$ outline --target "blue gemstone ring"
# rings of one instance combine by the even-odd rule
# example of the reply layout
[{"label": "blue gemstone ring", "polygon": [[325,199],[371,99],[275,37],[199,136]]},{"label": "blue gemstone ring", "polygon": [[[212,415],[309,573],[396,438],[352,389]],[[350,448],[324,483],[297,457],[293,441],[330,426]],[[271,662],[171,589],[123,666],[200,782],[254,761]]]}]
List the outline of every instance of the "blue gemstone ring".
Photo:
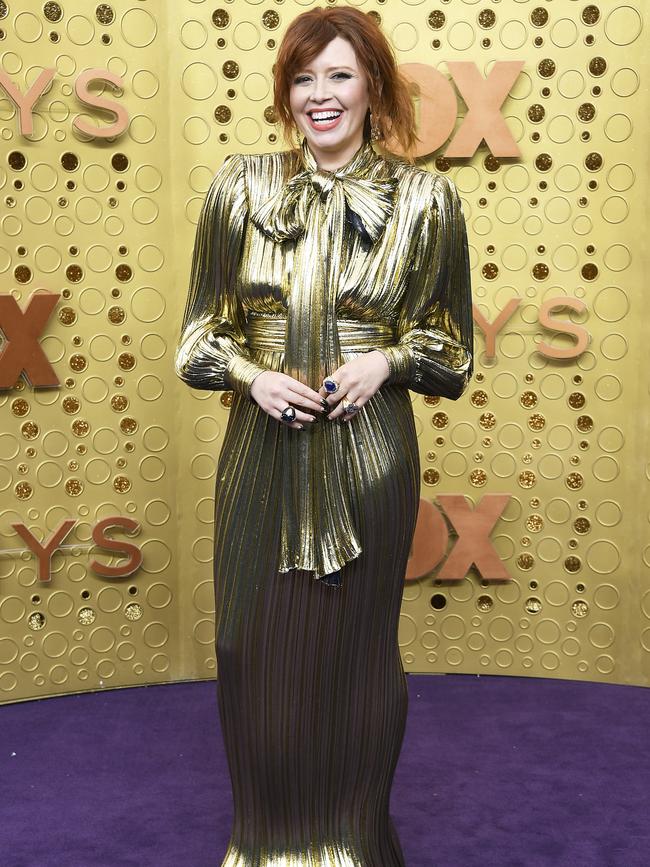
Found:
[{"label": "blue gemstone ring", "polygon": [[329,377],[324,379],[322,384],[328,393],[329,394],[333,394],[337,392],[339,388],[339,385],[336,381]]},{"label": "blue gemstone ring", "polygon": [[282,421],[287,422],[291,422],[295,420],[296,416],[296,409],[290,405],[281,411],[281,417]]}]

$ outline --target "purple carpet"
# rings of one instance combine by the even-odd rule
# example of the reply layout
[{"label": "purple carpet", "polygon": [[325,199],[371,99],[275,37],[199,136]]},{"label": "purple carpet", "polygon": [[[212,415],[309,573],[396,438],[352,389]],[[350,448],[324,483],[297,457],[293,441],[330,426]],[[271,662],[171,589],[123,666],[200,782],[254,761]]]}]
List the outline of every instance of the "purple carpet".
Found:
[{"label": "purple carpet", "polygon": [[[463,675],[411,676],[409,717],[404,745],[393,788],[392,808],[408,867],[648,867],[650,863],[650,752],[648,745],[650,690],[640,687],[529,678]],[[21,703],[0,708],[2,731],[0,770],[0,867],[219,867],[225,851],[231,818],[229,779],[220,737],[214,681],[114,690]]]}]

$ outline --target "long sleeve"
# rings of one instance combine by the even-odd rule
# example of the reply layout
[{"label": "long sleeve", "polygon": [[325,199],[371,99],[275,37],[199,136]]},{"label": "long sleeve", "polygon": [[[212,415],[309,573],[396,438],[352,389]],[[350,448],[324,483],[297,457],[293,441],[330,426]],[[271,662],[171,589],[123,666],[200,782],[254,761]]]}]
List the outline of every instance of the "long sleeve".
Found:
[{"label": "long sleeve", "polygon": [[473,373],[473,328],[471,282],[466,226],[460,199],[454,183],[445,176],[434,176],[431,197],[426,210],[397,324],[398,344],[380,349],[388,361],[389,371],[388,384],[405,384],[410,390],[427,395],[458,399],[466,388]]},{"label": "long sleeve", "polygon": [[244,312],[234,290],[248,212],[244,158],[242,154],[230,154],[213,177],[200,214],[193,249],[190,282],[180,338],[175,357],[175,369],[180,378],[194,388],[209,390],[235,390],[250,398],[250,388],[255,377],[266,369],[251,358],[244,335]]}]

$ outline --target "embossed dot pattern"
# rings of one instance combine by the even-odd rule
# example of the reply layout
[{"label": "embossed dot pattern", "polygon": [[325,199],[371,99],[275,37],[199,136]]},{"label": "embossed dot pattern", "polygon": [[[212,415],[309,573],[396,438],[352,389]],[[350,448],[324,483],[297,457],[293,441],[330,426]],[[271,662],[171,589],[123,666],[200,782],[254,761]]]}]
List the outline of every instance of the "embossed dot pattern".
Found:
[{"label": "embossed dot pattern", "polygon": [[[62,382],[60,391],[33,391],[23,382],[0,398],[4,421],[0,432],[0,537],[4,550],[25,547],[10,525],[21,520],[41,540],[69,516],[78,522],[52,560],[52,583],[39,583],[35,558],[26,553],[0,556],[0,702],[61,692],[215,675],[211,562],[214,478],[229,411],[230,395],[190,391],[173,376],[172,358],[184,301],[195,225],[202,199],[224,154],[286,147],[273,121],[271,68],[285,27],[310,3],[181,0],[173,6],[146,0],[93,7],[74,0],[56,17],[47,3],[21,14],[11,3],[2,26],[13,43],[2,64],[24,92],[33,82],[34,67],[56,67],[54,80],[36,107],[30,146],[19,135],[16,114],[8,109],[1,122],[7,157],[0,167],[4,203],[0,265],[6,287],[22,305],[40,285],[63,294],[41,343]],[[474,60],[483,76],[495,61],[522,58],[526,63],[501,110],[522,158],[499,161],[483,143],[471,158],[451,162],[443,147],[421,164],[456,181],[467,221],[476,309],[491,323],[514,297],[521,303],[496,337],[496,357],[488,357],[477,325],[475,378],[458,402],[412,395],[421,450],[423,500],[461,492],[474,508],[485,495],[507,493],[510,499],[490,538],[512,578],[507,582],[484,581],[474,565],[461,581],[438,581],[439,564],[404,588],[399,641],[407,670],[497,673],[647,683],[650,657],[650,565],[648,489],[650,469],[638,470],[648,439],[636,414],[650,394],[641,330],[644,278],[639,259],[647,172],[637,145],[647,128],[642,75],[643,11],[639,1],[590,4],[570,17],[552,4],[458,2],[433,11],[415,0],[373,4],[362,0],[354,5],[378,15],[401,63],[429,63],[448,77],[447,60]],[[81,111],[87,123],[105,125],[108,119],[75,102],[74,79],[84,69],[103,65],[124,77],[123,89],[93,85],[129,109],[130,128],[116,140],[96,142],[74,132],[71,119]],[[141,527],[131,539],[144,554],[137,573],[109,583],[90,568],[91,560],[118,566],[125,556],[93,546],[93,526],[113,514],[131,516]],[[589,345],[577,359],[549,359],[541,349],[570,350],[576,338],[540,324],[541,304],[565,296],[581,299],[586,309],[556,308],[551,317],[589,334]]]}]

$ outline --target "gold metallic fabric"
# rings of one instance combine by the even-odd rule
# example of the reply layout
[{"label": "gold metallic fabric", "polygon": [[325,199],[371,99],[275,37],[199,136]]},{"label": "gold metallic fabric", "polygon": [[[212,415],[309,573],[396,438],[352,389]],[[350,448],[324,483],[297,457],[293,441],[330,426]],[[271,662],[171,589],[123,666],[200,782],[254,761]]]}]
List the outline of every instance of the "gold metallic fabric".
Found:
[{"label": "gold metallic fabric", "polygon": [[[252,222],[275,242],[298,239],[287,287],[288,310],[284,371],[302,382],[321,382],[342,364],[336,323],[342,253],[345,240],[346,216],[357,218],[349,221],[369,245],[378,239],[393,209],[397,178],[377,174],[384,167],[368,142],[342,167],[333,172],[320,171],[304,139],[300,154],[305,167],[252,213]],[[346,432],[341,424],[325,424],[308,427],[302,437],[283,437],[283,462],[293,470],[284,477],[282,537],[285,555],[280,571],[298,568],[315,572],[315,576],[334,586],[341,586],[341,567],[362,551],[351,513]]]},{"label": "gold metallic fabric", "polygon": [[[459,397],[473,371],[473,333],[466,233],[459,198],[450,180],[379,156],[367,141],[346,165],[335,172],[319,172],[305,141],[300,152],[257,156],[231,155],[217,174],[208,193],[198,226],[189,296],[177,361],[178,374],[194,388],[232,388],[247,397],[254,377],[265,368],[245,340],[245,322],[251,311],[288,315],[285,349],[280,369],[317,389],[342,361],[335,319],[349,311],[351,318],[384,320],[396,328],[396,343],[383,349],[391,371],[387,384],[404,385],[420,393]],[[341,424],[310,426],[302,433],[284,426],[280,437],[286,473],[283,478],[281,572],[301,568],[321,578],[341,573],[344,564],[361,553],[358,531],[351,518],[351,480],[347,471],[349,432]]]},{"label": "gold metallic fabric", "polygon": [[[409,391],[457,399],[472,375],[473,349],[470,275],[465,225],[458,193],[449,179],[374,153],[366,143],[344,168],[345,178],[333,197],[336,180],[318,178],[291,184],[301,172],[314,173],[304,146],[299,152],[229,156],[215,175],[200,216],[193,255],[190,290],[176,360],[177,372],[191,387],[235,392],[216,470],[214,564],[219,711],[232,781],[235,816],[224,867],[404,867],[401,845],[389,814],[389,795],[406,721],[407,694],[397,635],[404,577],[417,516],[420,471],[418,445]],[[262,370],[287,371],[288,358],[318,391],[322,369],[316,369],[337,344],[342,363],[375,348],[386,355],[390,378],[348,423],[319,419],[321,448],[313,449],[315,431],[294,430],[268,416],[250,396],[251,383]],[[347,484],[349,519],[359,552],[347,559],[350,540],[306,535],[335,525],[342,505],[323,496],[318,502],[330,514],[314,528],[300,523],[299,460],[305,441],[314,485],[334,470],[324,459],[338,461],[337,471]],[[364,187],[364,203],[350,193],[352,180],[391,180],[391,184]],[[317,569],[292,567],[292,556],[308,550]],[[322,446],[324,425],[341,430],[331,450]],[[388,188],[394,191],[383,213],[367,210]],[[331,323],[329,331],[304,308],[306,297]],[[325,569],[339,565],[340,582],[329,585]],[[337,227],[328,223],[328,207],[344,216]],[[329,302],[313,292],[332,290],[332,279],[337,287]],[[286,494],[294,497],[293,511],[286,510]],[[284,225],[288,237],[272,237]],[[323,486],[331,495],[336,483]],[[316,274],[316,285],[304,286]]]}]

